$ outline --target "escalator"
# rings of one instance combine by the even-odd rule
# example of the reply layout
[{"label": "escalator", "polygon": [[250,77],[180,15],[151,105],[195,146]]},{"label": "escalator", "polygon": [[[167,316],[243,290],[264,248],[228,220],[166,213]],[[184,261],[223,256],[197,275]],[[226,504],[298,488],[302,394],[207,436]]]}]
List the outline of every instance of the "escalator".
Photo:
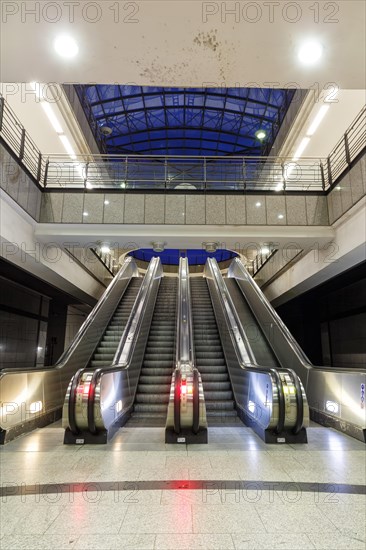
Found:
[{"label": "escalator", "polygon": [[218,329],[207,283],[206,278],[196,277],[190,279],[192,302],[193,325],[196,367],[201,374],[208,422],[211,426],[213,422],[230,420],[237,416],[231,384]]},{"label": "escalator", "polygon": [[130,315],[134,303],[142,283],[142,278],[136,278],[132,278],[125,292],[116,309],[114,314],[105,331],[102,338],[95,351],[88,366],[92,368],[106,367],[111,365],[123,332]]},{"label": "escalator", "polygon": [[[128,257],[80,328],[68,348],[54,365],[30,371],[19,369],[3,370],[0,375],[0,394],[2,402],[12,403],[14,407],[14,414],[4,414],[0,410],[0,444],[8,441],[40,426],[44,426],[58,419],[65,408],[65,395],[70,387],[70,379],[73,380],[78,372],[112,363],[111,357],[118,344],[117,339],[122,332],[141,282],[136,265],[132,258]],[[33,414],[32,407],[37,403],[37,414]],[[80,398],[80,393],[73,397]]]},{"label": "escalator", "polygon": [[161,281],[156,301],[141,371],[136,393],[134,409],[130,423],[161,426],[165,425],[170,389],[172,373],[175,366],[176,329],[176,316],[178,281],[176,277],[164,277]]},{"label": "escalator", "polygon": [[225,283],[231,298],[235,303],[240,321],[244,325],[248,323],[253,325],[257,331],[257,342],[251,342],[252,347],[257,346],[256,357],[258,363],[268,365],[271,359],[278,362],[278,367],[273,363],[274,368],[284,369],[293,373],[293,379],[298,378],[302,385],[307,398],[307,409],[311,411],[311,419],[326,426],[331,426],[365,442],[366,438],[366,431],[365,418],[354,405],[359,398],[359,388],[365,386],[365,371],[360,369],[339,369],[322,366],[313,365],[256,283],[247,271],[240,260],[236,258],[231,263]]},{"label": "escalator", "polygon": [[243,298],[243,294],[234,278],[226,278],[225,283],[231,297],[235,305],[239,317],[258,365],[274,368],[280,368],[280,365],[265,336],[261,328],[251,310],[247,302]]}]

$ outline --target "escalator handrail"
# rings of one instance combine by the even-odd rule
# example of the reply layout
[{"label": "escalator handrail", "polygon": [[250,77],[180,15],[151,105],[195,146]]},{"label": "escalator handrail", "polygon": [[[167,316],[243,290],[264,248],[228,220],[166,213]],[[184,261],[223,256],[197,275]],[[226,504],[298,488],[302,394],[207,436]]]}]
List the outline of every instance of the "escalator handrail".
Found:
[{"label": "escalator handrail", "polygon": [[276,383],[278,393],[279,407],[279,416],[275,432],[279,434],[283,432],[285,421],[285,403],[283,385],[280,374],[276,369],[272,368],[271,371],[274,376]]},{"label": "escalator handrail", "polygon": [[192,429],[193,433],[197,434],[199,430],[200,419],[199,418],[199,389],[198,372],[195,366],[195,361],[192,312],[188,258],[180,258],[179,269],[178,296],[177,319],[176,370],[174,393],[174,432],[180,433],[181,426],[180,415],[181,399],[180,390],[177,386],[177,381],[181,382],[183,366],[185,373],[189,372],[193,373],[193,410]]},{"label": "escalator handrail", "polygon": [[144,315],[153,285],[155,280],[159,278],[159,285],[163,275],[163,271],[161,261],[159,257],[153,257],[150,263],[135,301],[130,315],[122,335],[115,354],[111,367],[103,367],[102,371],[120,370],[122,368],[128,368],[131,361],[134,347]]},{"label": "escalator handrail", "polygon": [[[162,278],[162,268],[160,258],[152,258],[135,301],[130,315],[122,335],[113,361],[111,366],[102,367],[95,370],[91,379],[89,389],[87,410],[88,422],[88,430],[92,433],[97,433],[95,417],[95,401],[96,389],[103,375],[128,369],[131,363],[135,344],[138,337],[141,326],[152,289],[154,281]],[[126,358],[121,362],[120,358],[123,353]],[[127,352],[123,352],[126,345],[128,347]]]},{"label": "escalator handrail", "polygon": [[200,426],[199,411],[199,374],[198,370],[194,367],[193,374],[193,421],[192,430],[194,434],[198,434]]},{"label": "escalator handrail", "polygon": [[174,433],[179,434],[181,430],[181,417],[180,412],[181,390],[181,371],[178,367],[175,371],[174,386]]},{"label": "escalator handrail", "polygon": [[74,375],[71,381],[70,391],[68,403],[68,420],[70,431],[75,435],[79,433],[79,430],[77,426],[76,419],[76,404],[77,390],[83,373],[85,369],[81,367]]},{"label": "escalator handrail", "polygon": [[95,401],[96,389],[98,382],[100,379],[101,368],[94,370],[91,380],[89,388],[88,397],[87,411],[88,427],[88,431],[93,434],[97,434],[97,426],[96,428],[94,409]]},{"label": "escalator handrail", "polygon": [[303,426],[304,418],[304,402],[302,388],[300,381],[298,376],[294,370],[289,368],[285,370],[290,373],[293,380],[293,383],[295,387],[295,392],[297,407],[297,415],[296,424],[293,430],[294,434],[298,434]]},{"label": "escalator handrail", "polygon": [[194,347],[191,300],[188,259],[186,258],[180,258],[179,268],[178,287],[177,324],[176,367],[180,368],[183,364],[191,370],[194,368]]},{"label": "escalator handrail", "polygon": [[[276,432],[279,433],[283,430],[285,418],[285,402],[283,392],[283,385],[278,371],[270,367],[261,366],[256,363],[254,356],[239,318],[231,297],[224,282],[222,275],[214,258],[208,258],[206,263],[205,270],[208,269],[212,275],[212,279],[215,285],[218,297],[221,303],[224,314],[231,329],[232,334],[239,333],[240,339],[245,347],[245,354],[243,354],[243,347],[239,345],[238,338],[234,338],[237,356],[241,367],[249,372],[264,373],[269,375],[277,388],[279,404],[279,411]],[[229,315],[228,309],[230,310],[232,319]],[[281,371],[286,371],[286,369],[281,369]]]}]

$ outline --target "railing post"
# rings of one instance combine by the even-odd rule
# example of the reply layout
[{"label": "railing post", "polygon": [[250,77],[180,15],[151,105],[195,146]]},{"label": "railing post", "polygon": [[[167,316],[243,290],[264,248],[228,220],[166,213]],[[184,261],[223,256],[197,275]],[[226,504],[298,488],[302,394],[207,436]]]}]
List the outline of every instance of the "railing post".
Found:
[{"label": "railing post", "polygon": [[19,160],[22,160],[24,156],[25,141],[26,133],[25,129],[23,128],[22,127],[21,136],[20,149],[19,156]]},{"label": "railing post", "polygon": [[333,182],[332,179],[331,165],[330,156],[328,156],[327,160],[328,178],[329,186],[331,186]]},{"label": "railing post", "polygon": [[281,170],[283,185],[283,191],[286,191],[286,184],[285,171],[284,164],[282,161],[281,166]]},{"label": "railing post", "polygon": [[346,160],[346,161],[349,167],[351,163],[351,157],[350,153],[348,136],[348,132],[346,131],[344,135],[344,141]]},{"label": "railing post", "polygon": [[320,161],[320,170],[321,174],[322,186],[323,191],[325,191],[326,187],[325,176],[324,171],[324,167],[322,161]]},{"label": "railing post", "polygon": [[2,97],[0,97],[0,132],[2,131],[3,121],[4,113],[5,103],[5,99]]},{"label": "railing post", "polygon": [[168,165],[167,160],[165,157],[164,164],[164,175],[165,185],[165,189],[167,188],[168,176]]},{"label": "railing post", "polygon": [[128,158],[126,155],[125,160],[125,179],[124,179],[126,187],[127,189],[128,183],[127,185],[128,173]]},{"label": "railing post", "polygon": [[206,190],[207,186],[207,172],[206,157],[204,157],[203,173],[204,181],[204,187]]},{"label": "railing post", "polygon": [[48,186],[47,185],[47,181],[49,165],[49,159],[47,159],[45,167],[44,182],[44,187]]},{"label": "railing post", "polygon": [[89,162],[88,161],[85,165],[85,171],[84,184],[84,188],[87,188],[88,171],[89,166]]},{"label": "railing post", "polygon": [[40,183],[42,172],[42,155],[40,152],[38,156],[37,174],[37,182]]}]

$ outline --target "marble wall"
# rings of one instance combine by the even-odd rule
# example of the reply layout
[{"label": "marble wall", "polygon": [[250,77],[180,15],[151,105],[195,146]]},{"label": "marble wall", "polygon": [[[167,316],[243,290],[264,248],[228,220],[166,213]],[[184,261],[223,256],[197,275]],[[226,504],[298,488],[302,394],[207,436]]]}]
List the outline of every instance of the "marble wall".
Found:
[{"label": "marble wall", "polygon": [[0,187],[13,199],[33,218],[39,222],[42,191],[19,165],[4,147],[0,144]]},{"label": "marble wall", "polygon": [[329,225],[327,197],[316,195],[266,195],[180,194],[166,194],[70,193],[48,192],[43,195],[40,221],[44,223],[83,223],[138,224],[197,225],[287,225],[295,226],[304,225]]},{"label": "marble wall", "polygon": [[327,195],[330,223],[332,224],[344,214],[366,194],[366,154],[364,154],[362,158],[355,164],[349,172],[345,174],[332,191]]}]

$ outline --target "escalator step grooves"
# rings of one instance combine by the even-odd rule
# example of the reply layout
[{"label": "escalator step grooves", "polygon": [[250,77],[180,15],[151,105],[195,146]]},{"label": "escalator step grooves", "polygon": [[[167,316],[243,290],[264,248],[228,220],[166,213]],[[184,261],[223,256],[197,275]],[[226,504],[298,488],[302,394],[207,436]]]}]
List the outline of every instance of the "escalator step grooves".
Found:
[{"label": "escalator step grooves", "polygon": [[176,277],[172,278],[164,277],[161,281],[157,297],[144,357],[135,399],[134,411],[132,415],[132,422],[136,421],[145,424],[150,421],[164,425],[166,418],[172,374],[175,365],[176,333],[176,314],[178,281]]},{"label": "escalator step grooves", "polygon": [[121,337],[130,315],[134,303],[140,288],[143,278],[132,278],[109,323],[89,363],[89,367],[102,367],[111,365]]},{"label": "escalator step grooves", "polygon": [[190,280],[191,289],[194,338],[196,365],[201,375],[206,405],[206,411],[208,419],[226,418],[235,417],[237,414],[234,405],[234,400],[230,381],[216,321],[207,283],[205,278],[192,277]]}]

